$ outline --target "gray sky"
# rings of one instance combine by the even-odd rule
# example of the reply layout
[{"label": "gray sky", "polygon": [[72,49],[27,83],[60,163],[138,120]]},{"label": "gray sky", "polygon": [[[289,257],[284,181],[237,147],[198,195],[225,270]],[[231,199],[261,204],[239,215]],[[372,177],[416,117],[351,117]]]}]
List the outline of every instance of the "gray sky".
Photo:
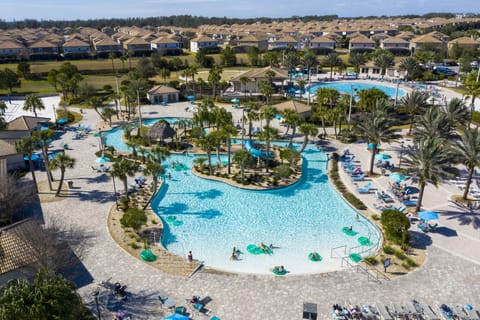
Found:
[{"label": "gray sky", "polygon": [[82,0],[78,1],[66,0],[1,0],[0,5],[0,19],[9,21],[30,18],[40,20],[64,20],[106,18],[142,17],[181,15],[185,14],[198,16],[237,17],[243,18],[266,17],[282,17],[337,14],[342,17],[417,14],[422,14],[432,12],[473,13],[480,13],[480,0],[354,0],[305,0],[301,1],[283,0],[243,0],[239,1],[225,0],[108,0]]}]

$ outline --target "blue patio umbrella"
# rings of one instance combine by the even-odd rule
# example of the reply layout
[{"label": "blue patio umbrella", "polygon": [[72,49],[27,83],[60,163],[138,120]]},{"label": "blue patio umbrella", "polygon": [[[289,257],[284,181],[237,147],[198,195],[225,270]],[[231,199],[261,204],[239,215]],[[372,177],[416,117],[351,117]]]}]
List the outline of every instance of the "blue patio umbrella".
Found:
[{"label": "blue patio umbrella", "polygon": [[57,122],[57,123],[61,124],[65,124],[69,121],[67,119],[61,118],[62,119],[58,119]]},{"label": "blue patio umbrella", "polygon": [[389,177],[397,182],[400,182],[406,180],[406,176],[400,173],[396,172],[389,174]]},{"label": "blue patio umbrella", "polygon": [[196,99],[195,98],[195,96],[194,95],[191,95],[187,96],[187,99],[192,100]]},{"label": "blue patio umbrella", "polygon": [[[374,145],[373,143],[369,143],[367,147],[369,149],[373,149]],[[380,148],[380,144],[377,144],[376,148],[378,148],[376,149]]]},{"label": "blue patio umbrella", "polygon": [[438,220],[439,218],[438,214],[436,212],[428,211],[419,211],[418,214],[419,218],[423,220]]},{"label": "blue patio umbrella", "polygon": [[375,158],[381,160],[386,160],[391,159],[391,156],[386,154],[377,154],[376,153]]},{"label": "blue patio umbrella", "polygon": [[163,318],[163,320],[187,320],[191,319],[186,316],[179,314],[175,313],[167,317]]},{"label": "blue patio umbrella", "polygon": [[233,98],[231,101],[231,102],[236,104],[240,102],[240,100],[236,98]]},{"label": "blue patio umbrella", "polygon": [[105,163],[110,161],[110,158],[104,156],[97,158],[95,161],[98,163]]}]

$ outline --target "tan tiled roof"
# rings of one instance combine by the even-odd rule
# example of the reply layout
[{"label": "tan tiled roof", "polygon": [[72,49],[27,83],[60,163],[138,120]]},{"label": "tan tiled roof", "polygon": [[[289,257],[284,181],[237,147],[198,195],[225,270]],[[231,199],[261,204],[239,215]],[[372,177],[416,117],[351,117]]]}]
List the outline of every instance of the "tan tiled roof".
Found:
[{"label": "tan tiled roof", "polygon": [[236,76],[231,79],[233,81],[238,81],[242,77],[246,77],[250,79],[265,79],[267,78],[265,74],[267,71],[271,70],[275,72],[275,76],[273,78],[281,79],[285,79],[288,78],[288,74],[285,70],[278,68],[269,66],[264,68],[258,69],[253,69],[245,72]]},{"label": "tan tiled roof", "polygon": [[108,38],[104,38],[95,43],[96,46],[106,46],[119,45],[118,43],[113,40]]},{"label": "tan tiled roof", "polygon": [[37,42],[36,42],[29,46],[29,48],[52,48],[52,47],[56,48],[58,46],[47,41],[42,40]]},{"label": "tan tiled roof", "polygon": [[172,93],[176,93],[180,92],[176,89],[168,86],[163,85],[159,85],[154,87],[148,91],[148,94],[152,95],[155,94],[164,94]]},{"label": "tan tiled roof", "polygon": [[200,36],[196,38],[191,41],[198,42],[211,42],[216,41],[211,38],[206,36]]},{"label": "tan tiled roof", "polygon": [[352,38],[350,41],[350,43],[362,43],[375,44],[375,41],[365,36],[359,36]]},{"label": "tan tiled roof", "polygon": [[316,37],[311,40],[310,42],[313,43],[335,43],[335,41],[328,37],[322,36],[318,37]]},{"label": "tan tiled roof", "polygon": [[141,45],[145,45],[150,43],[145,40],[141,38],[133,37],[132,38],[125,41],[124,40],[124,44],[128,44]]},{"label": "tan tiled roof", "polygon": [[480,45],[480,41],[478,40],[476,40],[470,37],[462,37],[460,38],[459,38],[449,41],[449,44],[455,44],[472,45]]},{"label": "tan tiled roof", "polygon": [[82,41],[76,38],[73,39],[68,41],[63,44],[63,47],[88,47],[90,46],[89,43]]},{"label": "tan tiled roof", "polygon": [[47,122],[50,121],[50,118],[43,117],[39,117],[35,118],[34,116],[20,116],[9,122],[7,130],[12,131],[29,131],[33,129],[39,125],[39,123]]},{"label": "tan tiled roof", "polygon": [[27,239],[29,234],[34,234],[42,230],[36,221],[32,219],[27,219],[0,229],[0,274],[6,273],[22,267],[30,265],[36,262],[36,258],[34,248],[29,244]]},{"label": "tan tiled roof", "polygon": [[283,111],[286,109],[290,109],[294,110],[298,113],[301,114],[306,113],[311,111],[311,107],[306,104],[297,101],[291,100],[278,104],[273,106],[279,111]]},{"label": "tan tiled roof", "polygon": [[386,39],[382,41],[382,43],[391,44],[405,44],[410,43],[402,38],[398,37],[389,37],[391,38],[386,38]]},{"label": "tan tiled roof", "polygon": [[5,140],[0,140],[0,157],[6,156],[13,155],[17,154],[14,142],[9,142]]},{"label": "tan tiled roof", "polygon": [[0,42],[0,48],[3,49],[22,49],[23,47],[22,45],[12,40],[8,40],[6,41]]},{"label": "tan tiled roof", "polygon": [[164,44],[167,43],[178,44],[178,41],[176,41],[172,39],[164,37],[159,37],[161,38],[154,39],[154,40],[150,42],[152,43],[156,43],[160,44],[160,43]]},{"label": "tan tiled roof", "polygon": [[415,43],[433,43],[438,44],[442,43],[442,41],[433,36],[429,34],[412,39],[411,41]]}]

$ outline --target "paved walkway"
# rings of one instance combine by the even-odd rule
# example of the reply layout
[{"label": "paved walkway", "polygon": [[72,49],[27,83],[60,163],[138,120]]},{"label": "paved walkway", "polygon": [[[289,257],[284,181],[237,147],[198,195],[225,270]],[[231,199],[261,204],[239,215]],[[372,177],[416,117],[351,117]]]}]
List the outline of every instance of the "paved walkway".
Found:
[{"label": "paved walkway", "polygon": [[[458,213],[457,219],[442,213],[440,224],[446,226],[454,236],[438,234],[425,234],[425,243],[433,242],[429,246],[425,265],[410,274],[379,284],[368,282],[366,276],[351,269],[324,274],[280,277],[256,275],[223,275],[199,273],[188,279],[163,273],[123,251],[109,236],[106,225],[108,211],[113,203],[113,187],[110,177],[92,171],[90,166],[95,164],[95,152],[98,148],[98,139],[91,135],[81,140],[72,140],[73,132],[67,132],[61,139],[73,149],[67,152],[78,160],[75,170],[67,170],[65,178],[73,181],[74,187],[68,198],[62,201],[42,204],[43,216],[60,218],[71,226],[83,231],[86,237],[86,248],[81,260],[94,282],[80,288],[79,292],[94,310],[91,294],[100,280],[109,278],[126,284],[134,296],[125,304],[125,308],[134,314],[134,319],[159,319],[162,313],[155,295],[160,293],[168,296],[180,303],[193,295],[210,296],[213,300],[206,306],[222,319],[301,319],[302,303],[306,301],[318,304],[320,314],[319,319],[328,319],[331,304],[349,301],[353,303],[394,302],[400,303],[413,298],[432,304],[443,302],[471,303],[480,309],[480,269],[477,243],[479,238],[478,224],[463,223],[463,213]],[[144,117],[177,116],[193,115],[185,111],[186,103],[166,106],[147,106],[141,109]],[[444,204],[439,209],[451,210],[444,194],[429,187],[426,192],[425,206],[429,208]],[[368,154],[361,144],[349,147],[366,166]],[[83,124],[95,124],[100,120],[93,110],[86,110]],[[384,187],[388,177],[374,180],[378,188]],[[232,109],[235,120],[241,117],[242,110]],[[54,145],[62,143],[55,140]],[[374,197],[370,195],[364,199]]]}]

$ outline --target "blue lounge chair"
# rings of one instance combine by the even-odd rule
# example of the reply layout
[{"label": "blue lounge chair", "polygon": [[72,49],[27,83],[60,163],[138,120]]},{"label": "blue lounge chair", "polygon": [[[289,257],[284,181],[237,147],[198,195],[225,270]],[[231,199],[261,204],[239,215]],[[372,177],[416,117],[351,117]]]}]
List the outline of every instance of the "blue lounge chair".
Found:
[{"label": "blue lounge chair", "polygon": [[366,176],[367,175],[363,173],[363,174],[356,176],[352,176],[351,179],[352,177],[352,181],[363,181]]},{"label": "blue lounge chair", "polygon": [[408,207],[409,206],[415,206],[417,205],[417,201],[409,200],[405,200],[401,202],[403,203],[402,204]]},{"label": "blue lounge chair", "polygon": [[369,193],[371,189],[372,185],[371,182],[370,182],[365,185],[365,186],[361,188],[357,188],[356,191],[360,193]]}]

